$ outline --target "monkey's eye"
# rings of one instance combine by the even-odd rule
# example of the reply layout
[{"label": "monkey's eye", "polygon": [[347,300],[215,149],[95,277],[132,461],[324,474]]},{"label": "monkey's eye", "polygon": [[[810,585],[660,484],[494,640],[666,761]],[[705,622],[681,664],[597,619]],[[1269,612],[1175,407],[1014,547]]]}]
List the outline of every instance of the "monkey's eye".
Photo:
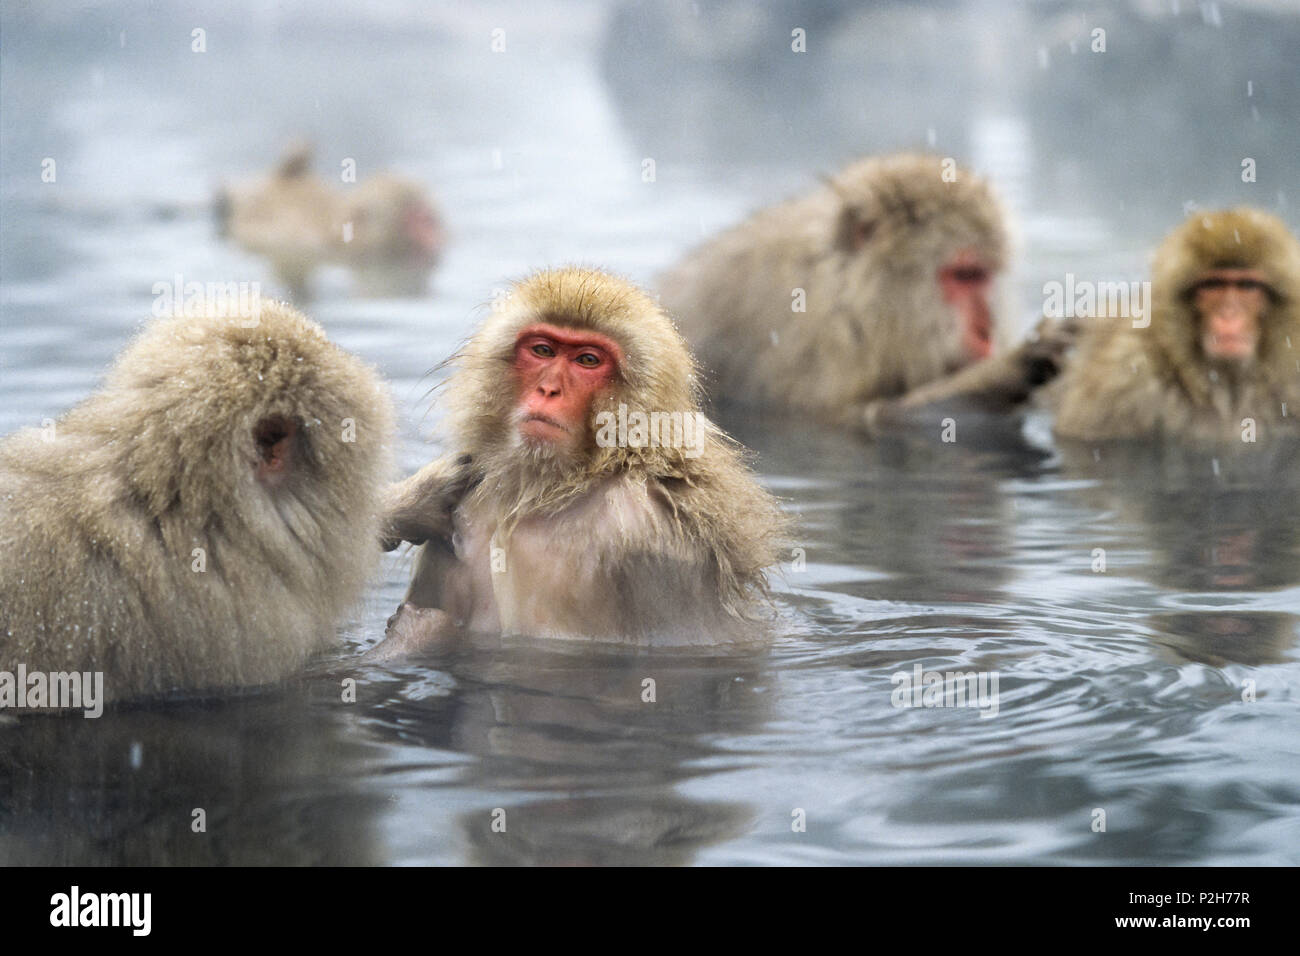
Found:
[{"label": "monkey's eye", "polygon": [[540,357],[547,358],[555,357],[556,353],[550,345],[543,343],[537,343],[531,347],[531,351],[536,355]]},{"label": "monkey's eye", "polygon": [[593,368],[598,367],[601,363],[600,357],[590,352],[579,354],[576,359],[577,363],[586,368]]},{"label": "monkey's eye", "polygon": [[1267,282],[1247,277],[1236,278],[1217,276],[1210,276],[1197,283],[1192,289],[1197,292],[1223,293],[1230,289],[1235,289],[1242,292],[1252,292],[1259,291],[1271,293],[1271,289]]}]

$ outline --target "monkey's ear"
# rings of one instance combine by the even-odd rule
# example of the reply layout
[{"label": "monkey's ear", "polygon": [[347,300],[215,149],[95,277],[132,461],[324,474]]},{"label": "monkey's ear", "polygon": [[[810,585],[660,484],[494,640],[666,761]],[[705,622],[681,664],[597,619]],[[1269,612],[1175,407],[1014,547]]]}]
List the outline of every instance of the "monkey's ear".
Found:
[{"label": "monkey's ear", "polygon": [[258,456],[255,466],[255,474],[258,481],[266,487],[277,487],[292,473],[296,465],[296,446],[298,423],[286,416],[274,415],[261,419],[254,428],[254,435]]},{"label": "monkey's ear", "polygon": [[837,222],[835,241],[836,248],[844,252],[855,252],[870,241],[876,229],[876,220],[865,217],[860,210],[846,205],[842,209]]}]

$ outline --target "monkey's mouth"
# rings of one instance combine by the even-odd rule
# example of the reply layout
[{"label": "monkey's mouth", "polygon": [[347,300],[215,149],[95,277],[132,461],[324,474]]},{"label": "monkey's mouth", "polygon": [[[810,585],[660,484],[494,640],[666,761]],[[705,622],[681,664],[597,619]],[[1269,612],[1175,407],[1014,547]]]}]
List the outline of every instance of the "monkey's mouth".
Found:
[{"label": "monkey's mouth", "polygon": [[1206,348],[1209,358],[1241,362],[1253,358],[1257,346],[1254,337],[1246,335],[1224,334],[1211,336]]},{"label": "monkey's mouth", "polygon": [[533,413],[523,417],[519,424],[520,433],[526,437],[548,439],[556,437],[556,431],[565,436],[571,434],[571,429],[556,419],[539,413]]},{"label": "monkey's mouth", "polygon": [[958,318],[961,334],[961,343],[967,361],[976,361],[988,358],[992,354],[993,342],[993,323],[991,315],[979,305],[969,305],[958,309]]}]

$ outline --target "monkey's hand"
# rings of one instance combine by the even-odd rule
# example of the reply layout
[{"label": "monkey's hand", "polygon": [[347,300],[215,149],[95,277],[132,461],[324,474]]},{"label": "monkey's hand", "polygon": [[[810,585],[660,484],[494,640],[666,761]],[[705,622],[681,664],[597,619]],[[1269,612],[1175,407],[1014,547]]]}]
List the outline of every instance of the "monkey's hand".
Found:
[{"label": "monkey's hand", "polygon": [[446,647],[458,631],[454,621],[450,615],[440,609],[419,607],[406,601],[387,621],[385,639],[362,655],[362,660],[368,663],[384,662],[430,652]]},{"label": "monkey's hand", "polygon": [[1036,389],[1055,378],[1062,371],[1066,354],[1077,339],[1080,327],[1076,320],[1054,320],[1044,318],[1025,341],[1008,353],[976,363],[945,378],[918,388],[898,399],[884,399],[868,403],[862,417],[868,432],[876,433],[925,417],[924,413],[963,409],[969,409],[988,414],[1005,414],[1024,403]]},{"label": "monkey's hand", "polygon": [[1026,389],[1025,396],[1058,376],[1065,366],[1067,355],[1074,347],[1080,336],[1083,326],[1078,318],[1058,319],[1042,318],[1029,334],[1026,340],[1010,354],[1017,357],[1023,372]]},{"label": "monkey's hand", "polygon": [[452,514],[473,483],[471,460],[467,454],[436,459],[405,480],[390,487],[386,494],[381,527],[381,544],[384,551],[391,551],[404,541],[419,545],[433,539],[450,539],[453,528]]}]

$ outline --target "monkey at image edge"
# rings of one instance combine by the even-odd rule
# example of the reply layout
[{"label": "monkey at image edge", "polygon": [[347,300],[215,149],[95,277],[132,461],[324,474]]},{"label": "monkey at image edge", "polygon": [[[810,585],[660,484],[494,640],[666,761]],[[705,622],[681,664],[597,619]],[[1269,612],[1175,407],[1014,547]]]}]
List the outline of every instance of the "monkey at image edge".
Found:
[{"label": "monkey at image edge", "polygon": [[1137,327],[1125,316],[1094,321],[1061,381],[1055,431],[1060,440],[1087,442],[1152,438],[1246,452],[1280,438],[1300,439],[1300,243],[1280,219],[1260,210],[1246,207],[1191,215],[1165,238],[1154,254],[1149,326]]},{"label": "monkey at image edge", "polygon": [[388,391],[374,370],[329,342],[321,328],[285,304],[266,302],[255,317],[209,315],[156,320],[116,359],[103,386],[48,427],[21,429],[0,443],[0,672],[104,672],[104,695],[111,700],[182,690],[212,690],[269,683],[284,678],[329,644],[342,617],[356,604],[379,558],[377,506],[389,476],[394,417]]}]

